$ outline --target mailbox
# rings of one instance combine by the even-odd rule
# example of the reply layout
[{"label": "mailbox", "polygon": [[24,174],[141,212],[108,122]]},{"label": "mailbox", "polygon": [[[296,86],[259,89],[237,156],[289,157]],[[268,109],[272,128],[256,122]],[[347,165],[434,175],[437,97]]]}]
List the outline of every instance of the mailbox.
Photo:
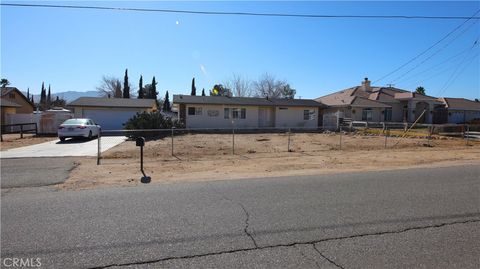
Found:
[{"label": "mailbox", "polygon": [[143,137],[139,137],[137,138],[136,139],[136,146],[143,147],[145,144],[145,138]]}]

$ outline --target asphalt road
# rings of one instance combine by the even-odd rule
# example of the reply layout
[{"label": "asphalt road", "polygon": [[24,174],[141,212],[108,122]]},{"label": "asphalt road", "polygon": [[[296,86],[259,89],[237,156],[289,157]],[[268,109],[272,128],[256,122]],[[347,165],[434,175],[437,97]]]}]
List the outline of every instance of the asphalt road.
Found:
[{"label": "asphalt road", "polygon": [[[90,156],[97,156],[98,148],[98,139],[88,140],[80,140],[82,139],[75,140],[69,139],[63,142],[62,143],[59,139],[39,144],[17,148],[15,148],[0,152],[0,156],[2,159],[7,158],[20,158],[43,157],[57,157]],[[116,136],[103,136],[101,139],[101,153],[125,141],[126,137]]]},{"label": "asphalt road", "polygon": [[62,183],[68,178],[70,171],[76,167],[75,158],[63,157],[59,158],[31,158],[9,159],[1,159],[1,189],[10,188],[33,187],[47,186]]},{"label": "asphalt road", "polygon": [[403,170],[356,174],[348,174],[192,183],[182,183],[124,188],[110,188],[84,191],[32,192],[13,192],[3,193],[1,204],[1,257],[41,258],[43,268],[289,268],[480,268],[480,168],[476,166],[459,166],[447,168]]}]

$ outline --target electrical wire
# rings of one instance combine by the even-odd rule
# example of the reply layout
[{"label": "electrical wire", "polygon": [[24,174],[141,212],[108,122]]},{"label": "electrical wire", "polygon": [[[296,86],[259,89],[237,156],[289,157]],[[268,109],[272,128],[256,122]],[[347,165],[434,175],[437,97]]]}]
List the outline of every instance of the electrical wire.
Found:
[{"label": "electrical wire", "polygon": [[1,3],[0,6],[21,7],[46,8],[80,9],[106,10],[117,11],[153,12],[170,13],[197,14],[198,15],[223,15],[246,16],[255,16],[278,17],[316,18],[342,18],[365,19],[430,19],[443,20],[474,19],[478,20],[480,17],[470,16],[472,17],[458,16],[428,16],[406,15],[338,15],[316,14],[304,14],[282,13],[269,13],[247,12],[234,12],[212,11],[179,10],[173,9],[161,9],[139,8],[108,7],[102,6],[90,6],[68,5],[30,4]]},{"label": "electrical wire", "polygon": [[463,22],[439,40],[425,50],[397,68],[387,74],[376,80],[371,84],[373,84],[380,81],[393,74],[422,56],[451,35],[472,19],[480,12],[480,10],[477,10],[472,16]]},{"label": "electrical wire", "polygon": [[462,32],[455,37],[448,41],[445,45],[441,47],[436,51],[413,67],[405,72],[401,75],[390,82],[392,84],[396,82],[400,79],[426,62],[443,50],[446,48],[455,41],[466,32],[479,21],[476,21],[473,23],[462,31]]}]

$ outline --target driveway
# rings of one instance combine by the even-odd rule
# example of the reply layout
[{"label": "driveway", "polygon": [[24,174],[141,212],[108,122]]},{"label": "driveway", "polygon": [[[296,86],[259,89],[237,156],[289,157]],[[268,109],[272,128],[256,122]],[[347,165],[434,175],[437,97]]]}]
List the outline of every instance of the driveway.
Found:
[{"label": "driveway", "polygon": [[69,157],[62,157],[60,158],[33,158],[11,159],[3,159],[1,165],[1,188],[11,188],[36,187],[52,185],[64,182],[68,177],[71,170],[75,168],[75,158]]},{"label": "driveway", "polygon": [[[18,158],[41,157],[70,157],[93,156],[97,156],[98,144],[97,139],[92,140],[67,140],[64,142],[57,140],[47,142],[40,144],[34,145],[2,151],[0,153],[1,158]],[[101,153],[125,141],[126,137],[114,136],[101,137]]]}]

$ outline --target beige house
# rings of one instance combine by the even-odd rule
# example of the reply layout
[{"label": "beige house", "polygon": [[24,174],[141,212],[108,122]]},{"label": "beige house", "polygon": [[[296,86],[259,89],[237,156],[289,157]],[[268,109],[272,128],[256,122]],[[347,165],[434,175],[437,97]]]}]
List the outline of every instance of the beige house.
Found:
[{"label": "beige house", "polygon": [[89,118],[101,126],[103,130],[118,130],[123,129],[123,125],[138,112],[151,111],[157,110],[156,100],[152,99],[139,99],[117,98],[93,97],[81,97],[66,105],[71,109],[75,118]]},{"label": "beige house", "polygon": [[325,106],[313,100],[303,99],[286,99],[239,97],[213,96],[202,96],[174,95],[173,99],[174,109],[178,111],[178,119],[183,122],[187,128],[274,128],[317,128],[319,123],[319,110]]},{"label": "beige house", "polygon": [[418,123],[432,123],[435,107],[442,104],[440,101],[433,97],[428,96],[392,87],[386,87],[370,86],[371,82],[366,77],[361,85],[343,90],[324,96],[314,99],[328,106],[323,115],[324,121],[324,126],[327,128],[338,127],[338,123],[344,120],[375,122],[413,122],[418,119]]},{"label": "beige house", "polygon": [[435,111],[435,116],[434,123],[466,123],[471,121],[475,121],[480,123],[480,102],[478,101],[469,100],[464,98],[452,98],[446,97],[444,98],[439,98],[443,105],[444,106],[438,106]]},{"label": "beige house", "polygon": [[6,114],[29,114],[33,113],[34,109],[34,105],[27,98],[24,94],[15,87],[5,87],[1,89],[1,99],[0,103],[1,111],[1,123],[4,124],[6,119]]}]

